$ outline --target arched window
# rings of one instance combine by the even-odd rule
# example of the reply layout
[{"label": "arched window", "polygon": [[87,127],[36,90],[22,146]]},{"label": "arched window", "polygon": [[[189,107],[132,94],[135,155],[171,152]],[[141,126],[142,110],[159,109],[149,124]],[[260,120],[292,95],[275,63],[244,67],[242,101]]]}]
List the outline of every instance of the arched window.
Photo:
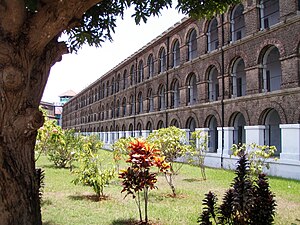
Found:
[{"label": "arched window", "polygon": [[135,74],[135,69],[134,65],[132,65],[130,71],[130,84],[133,85],[134,84]]},{"label": "arched window", "polygon": [[232,68],[232,72],[231,77],[232,77],[231,84],[232,97],[238,97],[246,95],[246,76],[245,67],[243,59],[239,58],[234,63]]},{"label": "arched window", "polygon": [[117,93],[118,91],[119,93],[120,79],[120,75],[121,77],[120,72],[117,76],[116,85],[116,89],[115,87]]},{"label": "arched window", "polygon": [[107,102],[106,109],[106,119],[109,119],[109,104]]},{"label": "arched window", "polygon": [[174,79],[171,86],[171,106],[172,108],[176,108],[179,107],[180,103],[180,98],[179,81],[176,79]]},{"label": "arched window", "polygon": [[153,124],[149,121],[146,126],[146,130],[150,131],[151,133],[153,130],[152,125]]},{"label": "arched window", "polygon": [[208,27],[207,40],[207,44],[208,52],[210,52],[218,48],[219,44],[218,37],[218,23],[216,18],[213,18],[210,22]]},{"label": "arched window", "polygon": [[123,89],[125,89],[127,85],[127,81],[126,83],[127,77],[127,70],[125,69],[123,73]]},{"label": "arched window", "polygon": [[161,48],[159,52],[159,73],[162,73],[166,71],[166,53],[165,48]]},{"label": "arched window", "polygon": [[170,124],[171,126],[175,126],[175,127],[179,128],[179,123],[177,119],[173,119]]},{"label": "arched window", "polygon": [[218,72],[216,68],[214,67],[210,70],[209,74],[208,79],[208,100],[210,101],[214,101],[218,100],[219,95],[219,91],[218,76]]},{"label": "arched window", "polygon": [[192,138],[192,132],[194,132],[196,128],[196,122],[194,118],[193,117],[189,117],[187,120],[186,127],[189,131],[188,138],[190,141]]},{"label": "arched window", "polygon": [[188,60],[191,60],[197,57],[197,34],[195,29],[193,29],[190,33],[188,37]]},{"label": "arched window", "polygon": [[209,152],[217,152],[218,146],[218,136],[217,125],[217,121],[215,117],[213,115],[209,120],[208,127],[209,125],[208,138],[208,146]]},{"label": "arched window", "polygon": [[137,114],[139,114],[143,113],[143,101],[142,92],[139,92],[138,97],[138,107]]},{"label": "arched window", "polygon": [[122,103],[122,113],[123,117],[126,116],[126,99],[124,96]]},{"label": "arched window", "polygon": [[151,88],[148,89],[147,98],[147,112],[151,112],[154,111],[154,106],[153,93]]},{"label": "arched window", "polygon": [[239,4],[233,8],[231,15],[231,40],[234,41],[242,39],[245,35],[245,26],[244,13],[243,15],[244,8],[242,4]]},{"label": "arched window", "polygon": [[120,102],[121,101],[117,100],[116,114],[117,119],[120,115]]},{"label": "arched window", "polygon": [[130,136],[133,137],[134,137],[134,129],[132,124],[129,125]]},{"label": "arched window", "polygon": [[144,70],[143,63],[142,59],[139,63],[138,70],[138,75],[137,82],[139,83],[143,81],[144,77]]},{"label": "arched window", "polygon": [[148,68],[148,78],[149,78],[153,77],[154,71],[154,61],[153,56],[151,53],[148,58],[147,64]]},{"label": "arched window", "polygon": [[102,88],[102,98],[105,98],[105,89],[106,91],[105,87],[105,83],[103,83]]},{"label": "arched window", "polygon": [[179,66],[180,62],[180,49],[179,42],[180,41],[176,40],[173,45],[172,50],[172,63],[173,67],[175,67]]},{"label": "arched window", "polygon": [[262,72],[260,77],[260,81],[262,92],[269,92],[277,90],[280,90],[281,86],[281,81],[282,73],[280,59],[279,61],[280,55],[278,50],[275,46],[271,46],[273,47],[268,48],[264,55],[262,59]]},{"label": "arched window", "polygon": [[113,76],[111,86],[111,95],[113,95],[115,91],[115,79]]},{"label": "arched window", "polygon": [[130,98],[130,115],[134,115],[135,113],[135,99],[133,95],[131,95]]},{"label": "arched window", "polygon": [[190,74],[187,79],[187,105],[191,105],[196,103],[197,101],[197,92],[196,75],[194,74]]},{"label": "arched window", "polygon": [[110,96],[109,95],[109,90],[110,88],[109,81],[107,81],[106,86],[106,97]]},{"label": "arched window", "polygon": [[281,133],[279,125],[281,124],[281,121],[278,112],[274,109],[270,109],[266,114],[264,123],[265,125],[265,143],[263,144],[270,146],[275,146],[277,150],[275,153],[276,157],[277,155],[278,157],[281,152]]},{"label": "arched window", "polygon": [[265,29],[270,27],[275,24],[276,24],[280,21],[279,4],[279,0],[261,0],[260,3],[260,23],[261,29]]},{"label": "arched window", "polygon": [[236,144],[242,144],[246,142],[245,139],[245,132],[244,127],[246,124],[245,119],[243,115],[244,114],[238,113],[235,116],[233,124],[234,128],[233,139],[233,143]]},{"label": "arched window", "polygon": [[117,125],[115,130],[116,132],[116,138],[118,141],[119,137],[119,130],[120,130],[118,125]]},{"label": "arched window", "polygon": [[158,93],[159,99],[158,104],[159,102],[159,110],[164,110],[166,109],[165,100],[165,89],[164,85],[160,85],[159,88]]},{"label": "arched window", "polygon": [[157,130],[163,128],[164,128],[164,122],[161,120],[160,120],[157,125]]},{"label": "arched window", "polygon": [[114,118],[114,105],[112,101],[110,109],[111,111],[111,116],[110,117],[111,119]]},{"label": "arched window", "polygon": [[138,123],[137,126],[137,130],[139,133],[138,132],[138,137],[141,137],[142,135],[142,127],[141,123]]}]

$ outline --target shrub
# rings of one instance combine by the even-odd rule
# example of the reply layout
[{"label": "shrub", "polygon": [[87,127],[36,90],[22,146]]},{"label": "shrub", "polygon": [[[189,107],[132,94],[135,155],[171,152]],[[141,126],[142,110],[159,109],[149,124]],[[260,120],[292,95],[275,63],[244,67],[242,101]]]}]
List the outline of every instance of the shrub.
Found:
[{"label": "shrub", "polygon": [[178,128],[172,126],[167,128],[162,128],[153,132],[148,136],[147,141],[153,144],[156,148],[160,149],[161,153],[165,158],[165,159],[170,165],[170,169],[169,173],[165,173],[165,178],[169,185],[172,191],[173,196],[176,196],[176,191],[174,183],[174,175],[178,174],[178,173],[182,166],[182,163],[176,168],[175,163],[178,158],[183,157],[190,157],[194,155],[195,149],[185,143],[187,142],[186,138],[186,133]]},{"label": "shrub", "polygon": [[124,162],[127,156],[128,158],[128,148],[130,145],[130,144],[134,139],[133,137],[129,137],[125,138],[123,137],[119,139],[112,145],[113,153],[113,159],[117,167],[117,170],[119,170],[119,166],[120,162],[123,158]]},{"label": "shrub", "polygon": [[130,143],[128,148],[129,152],[129,158],[126,162],[130,163],[130,166],[126,169],[120,171],[119,178],[123,179],[122,184],[124,189],[120,192],[126,192],[125,196],[131,195],[135,201],[138,207],[140,222],[143,222],[143,219],[141,205],[141,193],[143,193],[144,200],[145,218],[145,222],[148,223],[148,192],[156,187],[155,185],[157,181],[157,173],[151,171],[151,168],[156,167],[162,172],[164,172],[169,168],[169,164],[165,162],[159,150],[152,147],[146,142],[141,139],[136,139]]},{"label": "shrub", "polygon": [[268,181],[264,174],[259,174],[257,180],[251,179],[250,171],[250,167],[248,159],[248,154],[241,150],[239,153],[240,158],[235,172],[236,176],[234,179],[230,189],[225,194],[222,204],[218,208],[216,205],[217,199],[214,193],[210,192],[208,193],[203,201],[203,205],[204,207],[202,213],[198,219],[198,223],[202,225],[212,224],[212,220],[217,224],[252,225],[265,225],[272,224],[274,220],[275,210],[276,204],[274,198],[274,194],[270,191]]}]

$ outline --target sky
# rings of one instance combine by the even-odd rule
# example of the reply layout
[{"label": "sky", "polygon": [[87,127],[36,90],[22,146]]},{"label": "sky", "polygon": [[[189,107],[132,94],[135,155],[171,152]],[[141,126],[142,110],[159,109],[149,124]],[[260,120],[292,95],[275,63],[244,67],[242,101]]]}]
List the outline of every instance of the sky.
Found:
[{"label": "sky", "polygon": [[75,55],[75,53],[63,55],[62,60],[54,65],[51,69],[50,74],[43,96],[42,100],[47,102],[54,103],[59,102],[59,95],[69,90],[72,90],[78,93],[107,72],[162,33],[170,27],[181,20],[185,15],[180,14],[174,9],[165,9],[159,17],[150,17],[145,25],[142,21],[140,25],[136,25],[133,18],[131,16],[134,11],[130,9],[126,11],[123,21],[121,18],[117,21],[117,26],[113,35],[112,33],[113,42],[106,41],[98,48],[85,45]]}]

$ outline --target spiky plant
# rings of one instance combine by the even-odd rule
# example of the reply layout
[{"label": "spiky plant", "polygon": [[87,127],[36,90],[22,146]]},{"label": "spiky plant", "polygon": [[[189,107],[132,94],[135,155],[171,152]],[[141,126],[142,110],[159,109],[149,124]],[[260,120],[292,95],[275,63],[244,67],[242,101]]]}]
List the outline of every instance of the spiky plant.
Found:
[{"label": "spiky plant", "polygon": [[209,191],[209,193],[204,196],[206,196],[202,202],[203,206],[203,211],[198,220],[198,223],[201,225],[208,225],[212,224],[211,220],[210,219],[212,218],[216,224],[217,218],[217,214],[216,216],[217,209],[216,205],[217,201],[217,197],[216,196],[213,192]]}]

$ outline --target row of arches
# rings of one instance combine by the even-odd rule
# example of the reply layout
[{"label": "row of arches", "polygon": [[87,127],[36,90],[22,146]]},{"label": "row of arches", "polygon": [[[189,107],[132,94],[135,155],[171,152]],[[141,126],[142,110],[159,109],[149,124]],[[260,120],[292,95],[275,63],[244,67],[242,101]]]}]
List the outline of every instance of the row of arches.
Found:
[{"label": "row of arches", "polygon": [[[183,62],[195,59],[199,56],[199,45],[198,41],[200,37],[201,33],[197,25],[193,23],[187,31],[184,42],[180,37],[172,39],[170,46],[170,53],[167,46],[161,46],[157,54],[150,53],[144,63],[143,59],[132,62],[128,70],[126,69],[111,77],[111,80],[102,81],[100,86],[94,88],[90,94],[89,92],[85,105],[117,93],[121,90],[126,89],[130,85],[138,84],[149,78],[153,77],[155,73],[159,74],[164,72],[171,68],[179,66],[183,55],[187,55]],[[279,0],[260,0],[258,4],[258,11],[260,24],[259,25],[261,29],[265,29],[279,22],[280,14],[280,5]],[[241,39],[246,35],[245,31],[244,4],[238,4],[231,8],[228,13],[228,21],[230,21],[230,35],[229,35],[231,42]],[[220,44],[219,36],[219,29],[222,22],[220,18],[215,17],[210,20],[206,21],[203,26],[203,32],[206,37],[206,52],[210,52],[219,48]],[[168,63],[167,57],[170,57],[170,63]],[[155,71],[155,62],[157,64],[157,68]],[[185,48],[186,53],[182,54],[182,53]]]}]

